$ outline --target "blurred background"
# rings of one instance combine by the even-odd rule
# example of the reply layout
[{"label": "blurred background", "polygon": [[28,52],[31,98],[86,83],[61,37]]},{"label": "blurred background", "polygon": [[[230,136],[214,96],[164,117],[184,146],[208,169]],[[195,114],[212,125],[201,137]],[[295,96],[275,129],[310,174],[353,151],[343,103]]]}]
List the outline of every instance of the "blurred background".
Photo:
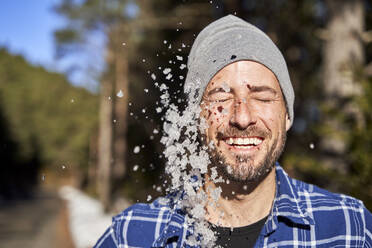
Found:
[{"label": "blurred background", "polygon": [[[291,176],[336,192],[348,194],[363,200],[368,209],[372,209],[372,2],[365,0],[306,0],[302,1],[286,0],[269,1],[235,0],[43,0],[34,1],[18,0],[0,2],[0,243],[2,247],[90,247],[110,222],[110,217],[134,202],[147,202],[164,193],[164,161],[160,144],[163,108],[161,110],[159,85],[163,83],[169,87],[172,100],[182,108],[185,97],[181,88],[187,71],[185,67],[190,47],[199,31],[209,23],[227,14],[232,14],[247,20],[267,33],[281,50],[287,62],[296,94],[294,123],[288,134],[287,148],[279,161]],[[91,234],[84,242],[80,240],[87,229]],[[91,215],[82,219],[83,213]]]}]

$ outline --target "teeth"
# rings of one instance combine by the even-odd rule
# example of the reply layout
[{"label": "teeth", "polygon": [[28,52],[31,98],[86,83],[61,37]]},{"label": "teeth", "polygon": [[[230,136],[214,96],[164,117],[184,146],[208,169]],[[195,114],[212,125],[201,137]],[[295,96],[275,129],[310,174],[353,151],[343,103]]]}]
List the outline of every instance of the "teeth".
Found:
[{"label": "teeth", "polygon": [[232,145],[233,144],[233,140],[234,139],[230,138],[227,140],[227,144]]},{"label": "teeth", "polygon": [[226,143],[230,145],[242,146],[243,145],[258,145],[262,143],[262,140],[257,138],[230,138],[226,140]]}]

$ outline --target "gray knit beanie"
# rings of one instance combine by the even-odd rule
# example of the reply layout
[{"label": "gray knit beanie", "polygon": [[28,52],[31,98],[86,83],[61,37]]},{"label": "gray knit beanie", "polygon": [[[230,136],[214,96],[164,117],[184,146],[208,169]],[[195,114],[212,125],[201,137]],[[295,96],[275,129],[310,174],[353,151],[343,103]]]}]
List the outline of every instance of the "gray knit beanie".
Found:
[{"label": "gray knit beanie", "polygon": [[200,103],[204,91],[209,82],[217,72],[226,66],[234,62],[244,60],[251,60],[263,64],[272,71],[278,80],[287,105],[287,109],[292,125],[294,117],[293,105],[294,103],[294,91],[290,79],[285,59],[277,47],[267,35],[256,27],[241,19],[232,15],[228,15],[213,22],[203,29],[197,37],[191,49],[188,59],[188,71],[184,88],[186,93],[190,88],[198,88],[197,96]]}]

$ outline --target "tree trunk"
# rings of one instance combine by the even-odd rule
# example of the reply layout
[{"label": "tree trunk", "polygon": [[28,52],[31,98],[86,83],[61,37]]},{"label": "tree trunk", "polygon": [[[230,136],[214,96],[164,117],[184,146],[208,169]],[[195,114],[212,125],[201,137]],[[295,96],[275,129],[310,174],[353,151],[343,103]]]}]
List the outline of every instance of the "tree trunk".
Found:
[{"label": "tree trunk", "polygon": [[[122,92],[122,95],[118,95],[115,99],[114,114],[114,154],[113,177],[116,182],[120,182],[123,178],[126,172],[126,168],[127,134],[127,122],[128,102],[129,98],[128,75],[128,63],[125,52],[126,52],[121,42],[115,42],[116,46],[115,61],[115,85],[116,93]],[[115,40],[120,41],[120,36]]]},{"label": "tree trunk", "polygon": [[108,210],[111,202],[111,165],[113,149],[113,128],[112,124],[113,110],[113,102],[112,98],[113,86],[112,82],[106,78],[101,82],[101,92],[100,111],[99,130],[98,153],[98,160],[97,191],[99,195],[99,198],[104,207],[106,211]]},{"label": "tree trunk", "polygon": [[323,52],[324,56],[324,72],[323,85],[325,96],[325,109],[327,109],[323,119],[328,129],[328,133],[323,133],[320,145],[324,152],[323,162],[328,167],[336,169],[340,172],[347,173],[348,167],[343,157],[347,149],[347,142],[346,138],[348,129],[344,121],[329,114],[334,111],[342,111],[343,116],[348,116],[358,120],[361,112],[348,99],[361,93],[361,87],[353,76],[355,69],[361,66],[364,60],[363,51],[363,45],[361,39],[361,35],[364,29],[364,6],[362,0],[340,0],[338,1],[330,0],[326,2],[329,13],[329,19],[326,32],[327,34]]}]

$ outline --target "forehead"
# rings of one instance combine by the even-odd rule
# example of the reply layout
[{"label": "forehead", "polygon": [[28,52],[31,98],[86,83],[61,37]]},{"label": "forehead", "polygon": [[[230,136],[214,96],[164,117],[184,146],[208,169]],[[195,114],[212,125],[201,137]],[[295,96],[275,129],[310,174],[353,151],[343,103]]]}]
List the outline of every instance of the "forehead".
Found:
[{"label": "forehead", "polygon": [[255,86],[268,86],[272,88],[281,92],[281,90],[277,79],[273,72],[262,64],[252,61],[237,61],[226,66],[216,73],[214,77],[210,81],[207,86],[207,90],[226,84],[230,87],[237,87],[242,86],[246,87],[246,83]]}]

